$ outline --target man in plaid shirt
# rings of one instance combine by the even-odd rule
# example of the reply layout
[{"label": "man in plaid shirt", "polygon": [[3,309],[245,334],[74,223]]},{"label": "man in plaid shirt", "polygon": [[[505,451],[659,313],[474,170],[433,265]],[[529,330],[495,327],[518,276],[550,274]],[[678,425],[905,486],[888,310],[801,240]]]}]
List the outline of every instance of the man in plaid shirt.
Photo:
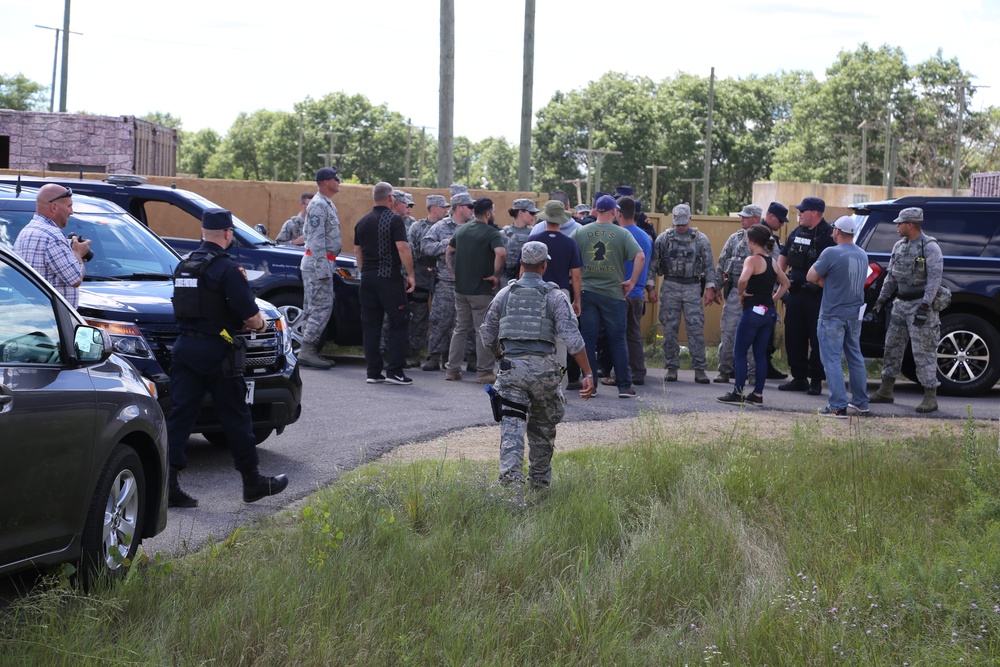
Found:
[{"label": "man in plaid shirt", "polygon": [[78,289],[85,272],[83,257],[89,252],[90,241],[79,242],[78,238],[68,239],[61,232],[73,212],[72,189],[55,184],[46,184],[40,188],[36,197],[36,212],[31,221],[20,232],[14,244],[14,251],[28,263],[76,308],[79,302]]}]

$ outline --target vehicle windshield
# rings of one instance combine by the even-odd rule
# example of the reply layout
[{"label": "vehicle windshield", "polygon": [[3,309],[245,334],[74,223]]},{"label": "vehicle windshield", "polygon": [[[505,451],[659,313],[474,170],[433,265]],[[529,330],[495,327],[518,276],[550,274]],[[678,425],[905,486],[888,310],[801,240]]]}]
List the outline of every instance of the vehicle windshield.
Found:
[{"label": "vehicle windshield", "polygon": [[[257,245],[274,245],[272,241],[265,236],[262,235],[240,219],[234,213],[233,217],[234,225],[244,233],[248,240]],[[186,191],[192,200],[197,202],[205,208],[222,208],[213,202],[195,193]]]},{"label": "vehicle windshield", "polygon": [[[75,211],[62,231],[65,235],[76,234],[91,241],[90,248],[94,256],[86,265],[85,280],[170,279],[180,258],[146,227],[126,213],[115,213],[74,203]],[[33,215],[32,211],[0,211],[0,243],[11,248],[18,234],[30,221]]]}]

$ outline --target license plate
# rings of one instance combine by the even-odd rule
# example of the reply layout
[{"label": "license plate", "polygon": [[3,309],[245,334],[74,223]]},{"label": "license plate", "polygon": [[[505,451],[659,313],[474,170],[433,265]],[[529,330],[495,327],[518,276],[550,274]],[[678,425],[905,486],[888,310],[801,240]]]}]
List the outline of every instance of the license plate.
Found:
[{"label": "license plate", "polygon": [[248,404],[253,404],[254,400],[255,385],[254,381],[246,381],[246,393],[245,402]]}]

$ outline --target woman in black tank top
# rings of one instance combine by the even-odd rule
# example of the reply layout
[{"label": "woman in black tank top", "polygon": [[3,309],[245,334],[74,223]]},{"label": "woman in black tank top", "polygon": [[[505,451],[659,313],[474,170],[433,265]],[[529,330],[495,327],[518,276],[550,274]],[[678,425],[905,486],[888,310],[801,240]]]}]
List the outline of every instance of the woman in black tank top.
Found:
[{"label": "woman in black tank top", "polygon": [[[718,398],[719,402],[738,405],[746,404],[762,406],[763,402],[762,394],[766,378],[767,359],[766,350],[777,321],[777,315],[774,305],[775,299],[780,299],[790,286],[787,276],[774,268],[770,253],[775,245],[770,230],[759,224],[747,229],[746,239],[751,253],[743,263],[743,269],[738,281],[738,290],[743,311],[737,329],[734,344],[734,388],[730,393]],[[757,370],[754,391],[744,397],[744,386],[748,373],[748,350],[752,347]]]}]

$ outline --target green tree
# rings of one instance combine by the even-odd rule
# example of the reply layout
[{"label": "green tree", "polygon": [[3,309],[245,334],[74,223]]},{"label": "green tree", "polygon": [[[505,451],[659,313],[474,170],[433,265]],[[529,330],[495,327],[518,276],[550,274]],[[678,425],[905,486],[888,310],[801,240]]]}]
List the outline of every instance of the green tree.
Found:
[{"label": "green tree", "polygon": [[47,95],[48,87],[30,80],[21,73],[14,75],[0,74],[0,108],[15,110],[46,110],[49,101]]},{"label": "green tree", "polygon": [[180,118],[174,116],[168,112],[153,111],[139,117],[143,120],[161,125],[178,131],[182,131],[182,122]]},{"label": "green tree", "polygon": [[457,137],[454,142],[455,150],[454,164],[456,181],[467,184],[470,188],[493,190],[517,190],[518,147],[502,137],[490,137],[474,144],[464,137]]},{"label": "green tree", "polygon": [[181,131],[183,138],[179,143],[178,152],[178,170],[182,173],[194,175],[201,178],[205,177],[209,161],[216,152],[221,142],[220,135],[209,127],[192,133]]}]

